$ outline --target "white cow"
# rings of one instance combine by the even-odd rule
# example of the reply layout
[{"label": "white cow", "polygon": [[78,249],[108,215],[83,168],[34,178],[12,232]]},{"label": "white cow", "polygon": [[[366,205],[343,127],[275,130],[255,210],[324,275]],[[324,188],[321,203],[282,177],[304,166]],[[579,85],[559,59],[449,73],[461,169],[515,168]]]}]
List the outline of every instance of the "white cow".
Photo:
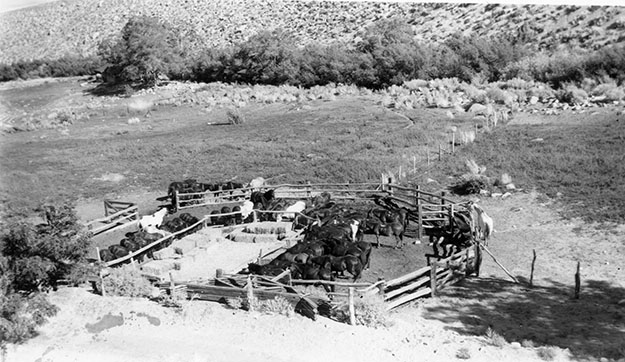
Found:
[{"label": "white cow", "polygon": [[163,222],[164,217],[168,214],[168,209],[169,208],[165,207],[160,209],[152,215],[146,215],[141,217],[139,224],[140,230],[145,231],[149,228],[151,229],[160,227]]},{"label": "white cow", "polygon": [[264,186],[266,181],[263,177],[258,177],[254,179],[249,183],[248,187],[252,189],[252,191],[260,191],[260,188]]},{"label": "white cow", "polygon": [[296,203],[290,206],[285,209],[285,213],[282,214],[277,216],[277,221],[281,221],[283,217],[284,218],[289,219],[294,219],[295,217],[295,213],[300,213],[306,209],[306,203],[303,201],[297,201]]}]

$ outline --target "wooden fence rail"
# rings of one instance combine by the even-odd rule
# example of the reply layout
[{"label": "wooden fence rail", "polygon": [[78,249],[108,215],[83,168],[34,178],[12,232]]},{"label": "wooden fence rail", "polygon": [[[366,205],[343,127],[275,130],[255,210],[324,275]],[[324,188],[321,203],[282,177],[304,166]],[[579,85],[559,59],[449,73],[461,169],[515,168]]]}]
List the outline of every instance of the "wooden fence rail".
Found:
[{"label": "wooden fence rail", "polygon": [[109,200],[104,200],[105,217],[100,218],[89,221],[85,225],[89,231],[94,236],[115,230],[121,227],[125,227],[134,222],[138,222],[139,216],[138,211],[138,207],[133,203]]}]

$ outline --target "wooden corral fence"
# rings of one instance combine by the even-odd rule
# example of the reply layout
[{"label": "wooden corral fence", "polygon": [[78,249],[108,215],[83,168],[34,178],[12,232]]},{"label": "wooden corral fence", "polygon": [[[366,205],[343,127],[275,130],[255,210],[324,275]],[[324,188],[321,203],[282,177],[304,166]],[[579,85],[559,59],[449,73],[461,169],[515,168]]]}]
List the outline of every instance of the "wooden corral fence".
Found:
[{"label": "wooden corral fence", "polygon": [[383,293],[384,299],[387,303],[387,310],[391,310],[406,303],[422,297],[430,296],[435,297],[439,291],[448,286],[452,285],[470,275],[474,274],[479,276],[479,269],[481,262],[481,256],[478,244],[475,244],[448,257],[441,257],[428,254],[428,266],[422,268],[384,283]]},{"label": "wooden corral fence", "polygon": [[[475,244],[446,258],[432,255],[426,255],[429,265],[389,281],[381,280],[372,284],[331,282],[321,281],[304,281],[292,280],[293,284],[328,284],[349,287],[365,287],[355,291],[361,294],[380,294],[384,299],[388,311],[420,298],[434,297],[444,288],[454,284],[468,276],[473,275],[479,276],[479,270],[481,262],[481,255],[479,245]],[[346,293],[330,293],[340,297],[346,297]]]},{"label": "wooden corral fence", "polygon": [[[438,194],[421,190],[419,186],[406,186],[395,184],[383,178],[380,183],[320,183],[265,185],[262,190],[274,189],[275,198],[305,200],[325,192],[329,193],[333,199],[351,201],[371,201],[374,196],[387,197],[400,207],[405,207],[410,211],[409,218],[417,227],[416,239],[421,239],[424,234],[424,229],[438,227],[443,223],[451,229],[454,225],[454,213],[465,208],[467,203],[459,203],[446,197],[445,192]],[[178,210],[204,206],[218,206],[248,199],[253,191],[250,187],[241,189],[180,194],[176,192],[172,201]],[[255,210],[255,217],[262,210]],[[280,213],[278,210],[272,213]]]},{"label": "wooden corral fence", "polygon": [[[195,223],[185,228],[174,233],[170,233],[142,248],[123,257],[104,263],[104,266],[109,267],[114,267],[128,262],[133,263],[143,255],[147,254],[148,251],[155,248],[160,245],[170,243],[177,238],[188,233],[194,232],[208,226],[211,218],[217,218],[225,216],[233,216],[237,214],[237,212],[231,212],[229,213],[223,213],[206,215]],[[285,242],[289,243],[298,240],[296,239],[290,239],[286,238]],[[251,224],[239,224],[235,227],[244,227]],[[96,253],[99,260],[99,249],[97,248]],[[217,226],[220,228],[230,227],[232,226]],[[258,210],[254,210],[254,212],[265,212]],[[299,233],[296,237],[300,237]]]},{"label": "wooden corral fence", "polygon": [[96,219],[84,224],[93,236],[115,230],[120,227],[124,227],[129,226],[130,223],[136,223],[139,219],[138,208],[135,203],[111,200],[104,200],[105,217]]},{"label": "wooden corral fence", "polygon": [[[295,311],[315,320],[319,312],[320,305],[329,303],[329,299],[305,295],[294,289],[290,283],[290,276],[288,271],[274,277],[257,275],[221,275],[211,280],[199,282],[177,282],[172,279],[168,282],[157,283],[157,286],[166,292],[172,293],[177,289],[179,293],[185,293],[188,299],[219,302],[224,304],[231,303],[235,300],[243,301],[252,299],[265,300],[281,297],[293,306]],[[280,282],[287,278],[286,283]]]},{"label": "wooden corral fence", "polygon": [[[304,184],[289,184],[265,185],[260,189],[264,191],[272,189],[275,191],[275,197],[283,199],[307,199],[325,192],[330,193],[334,199],[341,200],[348,200],[363,199],[375,192],[381,191],[383,186],[378,183],[308,183]],[[249,199],[253,190],[252,188],[241,188],[237,189],[213,191],[208,191],[196,193],[180,193],[175,190],[173,198],[172,205],[178,210],[204,206],[213,206],[221,204],[226,204]]]},{"label": "wooden corral fence", "polygon": [[385,184],[382,190],[388,193],[388,198],[394,202],[400,207],[404,207],[410,210],[409,219],[417,225],[417,239],[421,239],[424,233],[424,228],[433,228],[442,223],[448,226],[452,230],[454,223],[454,213],[466,208],[466,203],[463,202],[459,203],[446,197],[445,191],[439,194],[422,191],[418,185],[411,187],[393,184]]},{"label": "wooden corral fence", "polygon": [[226,204],[244,200],[250,197],[252,190],[251,188],[241,188],[236,189],[213,191],[209,191],[194,193],[180,193],[177,189],[174,193],[172,201],[172,205],[175,209],[179,210],[205,206],[212,206],[222,204]]}]

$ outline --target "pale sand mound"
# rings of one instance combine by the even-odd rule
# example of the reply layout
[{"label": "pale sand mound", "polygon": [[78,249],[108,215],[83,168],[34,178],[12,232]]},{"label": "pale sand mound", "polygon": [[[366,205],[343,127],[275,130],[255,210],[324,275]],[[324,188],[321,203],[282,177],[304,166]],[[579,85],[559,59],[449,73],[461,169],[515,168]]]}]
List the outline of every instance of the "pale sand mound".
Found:
[{"label": "pale sand mound", "polygon": [[[540,361],[534,350],[507,346],[500,348],[488,345],[482,337],[464,337],[444,329],[442,324],[422,321],[418,310],[408,309],[392,314],[392,327],[374,329],[361,326],[353,327],[323,318],[313,321],[298,315],[294,317],[273,316],[228,309],[218,304],[194,301],[186,303],[182,311],[167,309],[146,300],[114,297],[102,298],[80,289],[71,288],[51,294],[52,302],[64,306],[60,313],[42,328],[40,336],[23,345],[9,348],[6,362],[31,361],[124,361],[131,362],[154,361],[290,361],[444,361],[455,360],[456,353],[463,347],[474,361]],[[123,325],[112,325],[98,333],[90,333],[87,328],[111,316],[123,316]],[[558,350],[554,360],[564,360],[565,352]]]}]

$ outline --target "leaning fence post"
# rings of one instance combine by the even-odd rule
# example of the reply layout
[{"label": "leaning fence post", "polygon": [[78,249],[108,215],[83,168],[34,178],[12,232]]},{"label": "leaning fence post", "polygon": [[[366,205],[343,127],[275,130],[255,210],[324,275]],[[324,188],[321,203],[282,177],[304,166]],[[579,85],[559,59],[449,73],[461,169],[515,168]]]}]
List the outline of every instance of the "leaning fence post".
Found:
[{"label": "leaning fence post", "polygon": [[482,260],[482,256],[481,249],[479,246],[479,242],[475,244],[474,243],[475,253],[476,253],[475,260],[475,268],[474,266],[476,277],[479,277]]},{"label": "leaning fence post", "polygon": [[354,287],[349,287],[348,290],[348,301],[349,309],[350,325],[355,325],[356,323],[355,317],[354,298]]},{"label": "leaning fence post", "polygon": [[580,297],[581,282],[580,273],[580,263],[578,260],[577,265],[575,277],[575,299],[579,299]]}]

